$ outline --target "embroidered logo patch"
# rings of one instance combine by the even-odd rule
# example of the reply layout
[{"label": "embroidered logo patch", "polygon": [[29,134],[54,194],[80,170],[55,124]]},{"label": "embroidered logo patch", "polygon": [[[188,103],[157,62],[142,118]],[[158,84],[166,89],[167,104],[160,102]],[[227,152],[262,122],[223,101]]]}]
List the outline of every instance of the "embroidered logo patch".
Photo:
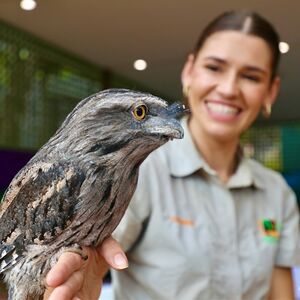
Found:
[{"label": "embroidered logo patch", "polygon": [[263,240],[268,243],[271,244],[277,243],[279,239],[281,226],[274,220],[272,219],[264,219],[260,221],[259,222],[259,228],[261,232],[263,235]]}]

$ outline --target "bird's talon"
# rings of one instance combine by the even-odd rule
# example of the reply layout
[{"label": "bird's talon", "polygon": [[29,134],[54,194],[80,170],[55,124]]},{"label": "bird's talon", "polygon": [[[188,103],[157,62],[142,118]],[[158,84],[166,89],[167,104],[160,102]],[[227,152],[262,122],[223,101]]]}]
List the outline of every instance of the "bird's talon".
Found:
[{"label": "bird's talon", "polygon": [[84,261],[88,260],[88,255],[82,255],[81,257]]},{"label": "bird's talon", "polygon": [[71,247],[65,248],[63,252],[69,252],[78,254],[81,258],[82,260],[86,261],[88,259],[88,255],[84,253],[84,251],[82,247],[80,245],[76,244]]}]

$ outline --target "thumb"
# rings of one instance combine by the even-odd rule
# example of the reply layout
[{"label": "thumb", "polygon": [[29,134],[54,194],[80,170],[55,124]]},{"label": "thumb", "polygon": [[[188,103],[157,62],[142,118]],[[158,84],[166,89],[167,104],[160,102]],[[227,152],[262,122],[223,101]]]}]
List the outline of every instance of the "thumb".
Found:
[{"label": "thumb", "polygon": [[102,244],[97,248],[98,251],[110,267],[115,268],[113,269],[119,270],[124,269],[128,267],[128,261],[126,256],[120,245],[116,240],[111,237],[108,237],[108,238],[104,240]]}]

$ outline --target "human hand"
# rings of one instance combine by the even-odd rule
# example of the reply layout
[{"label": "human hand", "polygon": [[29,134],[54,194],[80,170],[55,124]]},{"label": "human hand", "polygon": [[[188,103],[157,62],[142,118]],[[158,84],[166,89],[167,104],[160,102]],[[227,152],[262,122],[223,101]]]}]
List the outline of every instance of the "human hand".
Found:
[{"label": "human hand", "polygon": [[78,254],[71,252],[66,252],[61,255],[57,263],[49,272],[46,277],[46,281],[47,289],[44,296],[44,299],[53,300],[94,300],[98,299],[101,291],[102,279],[106,273],[110,266],[118,270],[126,268],[129,265],[127,259],[119,244],[111,237],[105,240],[98,248],[84,247],[84,253],[88,255],[88,260],[83,260]]}]

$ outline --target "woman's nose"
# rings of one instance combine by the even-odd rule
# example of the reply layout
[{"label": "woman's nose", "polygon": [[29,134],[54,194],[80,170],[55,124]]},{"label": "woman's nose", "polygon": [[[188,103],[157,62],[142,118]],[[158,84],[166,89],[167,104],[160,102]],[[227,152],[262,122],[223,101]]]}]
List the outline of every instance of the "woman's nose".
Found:
[{"label": "woman's nose", "polygon": [[237,77],[235,74],[224,74],[220,79],[218,83],[217,90],[222,96],[230,99],[235,97],[238,95],[239,89]]}]

